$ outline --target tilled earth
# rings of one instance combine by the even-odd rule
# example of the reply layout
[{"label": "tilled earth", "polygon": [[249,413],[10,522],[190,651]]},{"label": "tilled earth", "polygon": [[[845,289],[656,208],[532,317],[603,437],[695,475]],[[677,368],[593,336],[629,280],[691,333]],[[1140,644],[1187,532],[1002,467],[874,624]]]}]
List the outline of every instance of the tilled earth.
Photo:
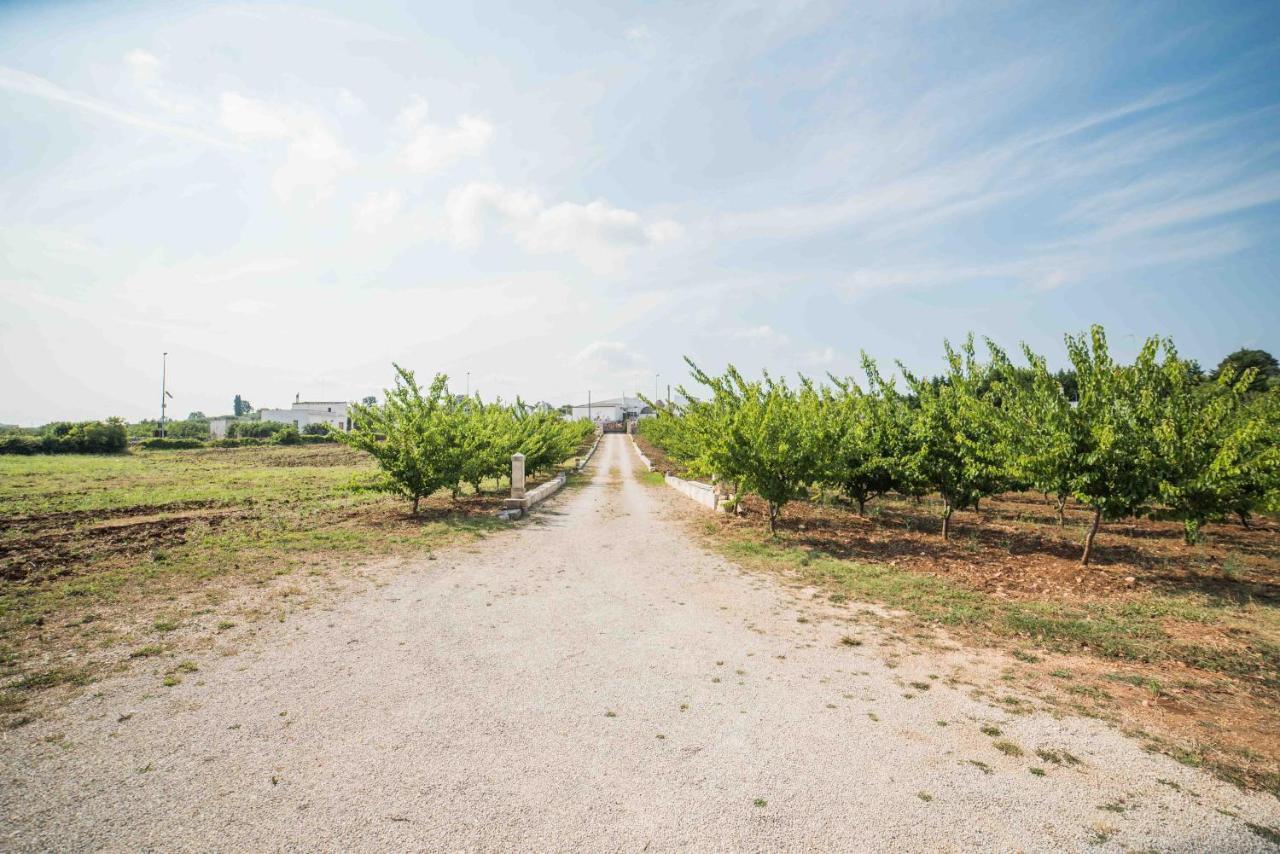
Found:
[{"label": "tilled earth", "polygon": [[160,687],[154,674],[122,675],[4,738],[0,800],[5,850],[623,850],[1090,850],[1265,851],[1280,814],[1275,798],[1241,791],[1141,747],[1098,721],[1011,713],[972,696],[963,682],[993,671],[990,655],[952,651],[890,659],[876,620],[857,621],[860,609],[816,604],[698,548],[678,520],[689,511],[674,492],[638,483],[627,437],[610,435],[601,446],[591,485],[553,500],[511,534],[437,555],[384,586],[263,632],[237,655],[207,656],[174,687]]}]

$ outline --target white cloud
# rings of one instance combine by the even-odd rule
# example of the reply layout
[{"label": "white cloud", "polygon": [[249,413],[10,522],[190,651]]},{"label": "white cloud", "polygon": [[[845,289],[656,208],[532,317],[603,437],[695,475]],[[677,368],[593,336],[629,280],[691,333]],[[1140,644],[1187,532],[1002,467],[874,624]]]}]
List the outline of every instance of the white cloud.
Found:
[{"label": "white cloud", "polygon": [[337,98],[337,106],[340,113],[348,116],[357,114],[364,111],[365,105],[362,99],[349,89],[344,87],[340,89]]},{"label": "white cloud", "polygon": [[260,258],[236,266],[229,269],[212,271],[203,276],[198,280],[203,284],[220,284],[237,280],[242,278],[260,276],[273,273],[277,273],[297,267],[300,263],[299,259],[290,257],[281,257],[277,258]]},{"label": "white cloud", "polygon": [[98,99],[72,92],[46,79],[11,68],[0,66],[0,88],[75,107],[112,120],[118,123],[173,137],[231,150],[244,150],[242,146],[186,126],[158,120],[126,111]]},{"label": "white cloud", "polygon": [[339,140],[332,135],[320,115],[308,108],[277,104],[225,91],[219,101],[219,119],[223,127],[242,139],[250,141],[285,141],[288,145],[287,152],[272,181],[273,189],[279,197],[287,201],[299,196],[318,199],[331,195],[335,181],[354,165],[354,160]]},{"label": "white cloud", "polygon": [[790,337],[767,324],[746,328],[730,334],[734,339],[776,346],[787,344]]},{"label": "white cloud", "polygon": [[648,41],[651,37],[651,33],[649,29],[646,25],[635,25],[626,29],[625,36],[628,41],[634,43],[642,43]]},{"label": "white cloud", "polygon": [[370,193],[354,209],[355,230],[366,233],[374,233],[393,223],[402,211],[404,199],[399,191],[393,189],[383,192]]},{"label": "white cloud", "polygon": [[802,355],[801,359],[802,363],[818,366],[826,366],[831,364],[836,360],[837,354],[833,347],[826,347],[810,351]]},{"label": "white cloud", "polygon": [[400,158],[406,168],[417,174],[430,174],[438,172],[456,161],[483,153],[493,138],[494,126],[485,118],[474,115],[461,115],[452,127],[427,123],[428,108],[424,99],[416,98],[398,115],[397,126],[410,138],[401,151]]},{"label": "white cloud", "polygon": [[574,362],[579,366],[600,375],[608,374],[624,378],[632,378],[647,370],[647,360],[621,342],[598,340],[590,344],[574,356]]},{"label": "white cloud", "polygon": [[547,207],[535,193],[489,183],[472,183],[452,192],[446,202],[446,214],[451,240],[460,247],[473,248],[482,241],[488,228],[495,227],[512,235],[518,245],[532,253],[571,253],[590,263],[609,263],[620,259],[634,249],[666,243],[678,239],[682,233],[681,225],[669,220],[645,221],[638,213],[598,200],[585,204],[565,202]]},{"label": "white cloud", "polygon": [[256,316],[268,311],[273,307],[272,304],[259,300],[251,298],[241,298],[232,301],[227,304],[226,308],[228,312],[249,316]]}]

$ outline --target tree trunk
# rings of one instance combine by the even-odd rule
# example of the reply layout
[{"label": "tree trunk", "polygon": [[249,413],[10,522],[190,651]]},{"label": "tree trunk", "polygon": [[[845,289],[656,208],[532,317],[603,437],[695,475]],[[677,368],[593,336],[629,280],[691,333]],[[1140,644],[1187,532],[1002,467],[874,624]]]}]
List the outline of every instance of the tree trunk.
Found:
[{"label": "tree trunk", "polygon": [[942,519],[942,536],[945,541],[949,540],[949,524],[953,509],[949,501],[944,504],[944,511]]},{"label": "tree trunk", "polygon": [[776,536],[776,521],[778,510],[777,505],[771,502],[767,502],[768,529],[771,536]]},{"label": "tree trunk", "polygon": [[1065,511],[1066,495],[1064,494],[1057,498],[1056,505],[1057,523],[1059,527],[1064,527],[1065,523]]},{"label": "tree trunk", "polygon": [[1201,537],[1200,533],[1201,521],[1197,519],[1188,519],[1184,521],[1184,545],[1194,545],[1200,542]]},{"label": "tree trunk", "polygon": [[412,515],[416,516],[419,511],[419,507],[420,495],[413,495],[412,511]]},{"label": "tree trunk", "polygon": [[1085,541],[1084,549],[1081,561],[1081,566],[1088,566],[1092,553],[1093,546],[1096,535],[1099,529],[1102,512],[1100,508],[1095,508],[1094,517]]},{"label": "tree trunk", "polygon": [[865,507],[866,499],[862,497],[857,498],[858,506],[858,515],[862,518],[865,514]]},{"label": "tree trunk", "polygon": [[1243,511],[1236,511],[1243,528],[1250,529],[1251,527],[1249,519],[1249,514]]}]

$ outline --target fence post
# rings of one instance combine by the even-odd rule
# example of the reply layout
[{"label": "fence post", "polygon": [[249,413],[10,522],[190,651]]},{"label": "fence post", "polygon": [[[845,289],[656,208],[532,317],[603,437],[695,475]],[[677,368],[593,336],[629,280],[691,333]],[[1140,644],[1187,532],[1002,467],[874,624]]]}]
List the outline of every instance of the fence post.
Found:
[{"label": "fence post", "polygon": [[522,453],[517,453],[512,456],[511,463],[511,499],[523,499],[525,496],[525,457]]}]

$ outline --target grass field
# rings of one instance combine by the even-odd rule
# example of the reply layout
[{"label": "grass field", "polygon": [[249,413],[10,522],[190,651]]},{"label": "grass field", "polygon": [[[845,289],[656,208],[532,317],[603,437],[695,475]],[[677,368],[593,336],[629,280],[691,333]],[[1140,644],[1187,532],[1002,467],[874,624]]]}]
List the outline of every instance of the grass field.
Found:
[{"label": "grass field", "polygon": [[[229,622],[280,616],[306,598],[309,589],[375,558],[422,553],[445,544],[482,536],[500,524],[493,516],[501,496],[432,497],[418,517],[409,516],[407,501],[369,490],[378,473],[368,457],[339,445],[140,452],[117,456],[0,457],[0,690],[0,714],[9,712],[11,724],[23,721],[31,692],[67,684],[83,684],[103,670],[172,644],[180,633],[218,632]],[[237,590],[271,590],[261,604],[246,608]]]}]

